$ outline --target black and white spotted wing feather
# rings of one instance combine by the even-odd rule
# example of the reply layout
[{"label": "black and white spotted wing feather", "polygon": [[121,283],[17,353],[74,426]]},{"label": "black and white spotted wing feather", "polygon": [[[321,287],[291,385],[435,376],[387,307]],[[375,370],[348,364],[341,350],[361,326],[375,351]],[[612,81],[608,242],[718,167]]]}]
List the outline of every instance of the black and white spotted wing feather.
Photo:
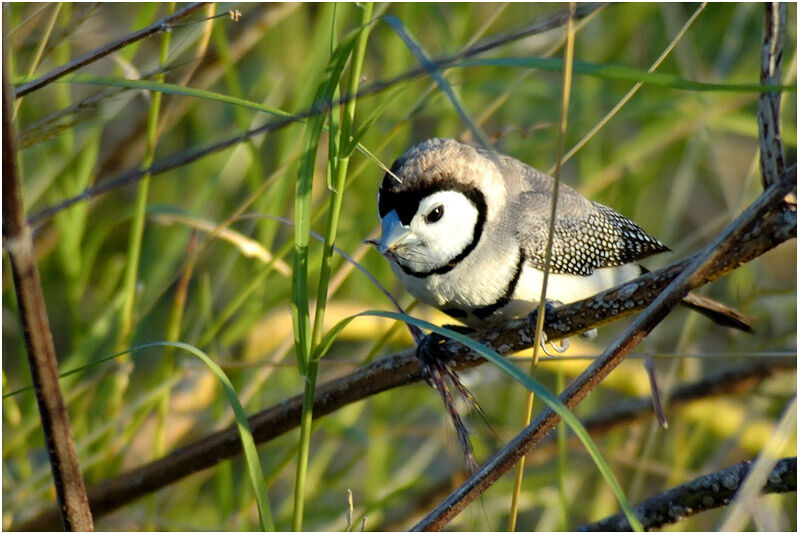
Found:
[{"label": "black and white spotted wing feather", "polygon": [[[595,269],[625,265],[653,254],[669,250],[667,246],[645,232],[639,225],[605,205],[588,200],[571,187],[561,183],[559,190],[550,273],[590,276]],[[515,218],[509,222],[530,265],[540,270],[544,269],[552,190],[554,182],[552,178],[516,160],[504,158],[504,167],[508,166],[510,171],[523,178],[520,192],[508,213]]]}]

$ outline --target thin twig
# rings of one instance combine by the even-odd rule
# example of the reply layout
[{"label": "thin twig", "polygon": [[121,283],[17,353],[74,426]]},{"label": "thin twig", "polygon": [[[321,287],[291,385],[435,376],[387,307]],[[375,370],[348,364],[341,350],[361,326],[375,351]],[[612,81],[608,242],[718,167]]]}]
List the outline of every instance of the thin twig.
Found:
[{"label": "thin twig", "polygon": [[[673,524],[687,517],[710,509],[724,506],[729,503],[751,470],[752,465],[750,461],[745,461],[716,472],[704,475],[664,492],[654,495],[635,507],[634,511],[646,530],[653,530],[668,524]],[[797,457],[781,459],[773,469],[762,489],[763,494],[792,492],[797,490]],[[579,527],[577,531],[631,531],[630,525],[624,515],[619,514]]]},{"label": "thin twig", "polygon": [[22,84],[15,89],[13,97],[18,98],[46,86],[65,75],[106,56],[132,43],[156,33],[170,30],[175,24],[203,6],[205,2],[192,3],[176,12],[155,22],[148,26],[89,52],[69,62],[30,82]]},{"label": "thin twig", "polygon": [[[796,187],[796,167],[794,166],[779,181],[773,184],[710,244],[694,257],[689,263],[633,322],[616,341],[609,346],[585,371],[568,386],[559,398],[567,407],[572,408],[582,401],[625,357],[683,298],[696,285],[705,283],[726,259],[736,258],[754,237],[753,225],[757,227],[760,220],[770,214],[791,214],[796,235],[796,212],[777,208],[784,206],[782,198]],[[417,530],[440,530],[465,507],[479,496],[508,470],[532,447],[551,431],[560,419],[550,408],[544,410],[534,422],[527,427],[494,456],[443,502],[412,529]]]},{"label": "thin twig", "polygon": [[76,454],[68,415],[59,384],[58,366],[38,269],[30,227],[26,223],[17,165],[16,141],[11,117],[12,109],[8,83],[6,58],[4,53],[2,65],[2,197],[3,217],[2,224],[3,246],[9,256],[20,317],[47,450],[49,455],[54,484],[63,528],[68,530],[89,531],[94,528],[85,488]]},{"label": "thin twig", "polygon": [[[693,382],[674,386],[665,398],[668,410],[672,411],[695,400],[729,394],[739,394],[750,391],[762,380],[773,375],[777,369],[797,369],[797,362],[791,359],[770,357],[770,358],[748,360],[745,364],[710,371],[707,375]],[[606,410],[599,410],[584,421],[584,426],[592,433],[600,434],[622,424],[648,417],[653,413],[652,396],[641,397],[618,400]]]},{"label": "thin twig", "polygon": [[[174,451],[162,458],[103,482],[88,492],[94,515],[104,514],[137,498],[240,453],[241,445],[235,428],[231,427],[209,435]],[[621,287],[609,290],[587,300],[556,309],[553,314],[553,325],[546,327],[545,332],[553,339],[570,336],[602,324],[624,317],[645,308],[697,255],[650,273]],[[412,349],[374,362],[348,375],[320,385],[316,391],[313,413],[317,419],[346,405],[389,389],[420,381],[420,364]],[[774,212],[751,228],[746,243],[738,251],[727,251],[714,265],[715,272],[706,273],[704,279],[691,281],[700,286],[760,255],[796,234],[796,213]],[[249,419],[256,443],[264,443],[298,426],[302,396],[296,396],[256,414]],[[500,352],[506,354],[531,347],[532,339],[526,319],[512,321],[488,331],[479,332],[474,338]],[[449,343],[444,346],[452,352],[451,359],[455,370],[479,365],[484,360],[466,351],[460,344]],[[50,529],[56,519],[53,510],[47,510],[14,529],[35,530]]]},{"label": "thin twig", "polygon": [[[760,162],[762,173],[762,184],[766,187],[778,180],[784,171],[784,158],[783,144],[780,133],[780,107],[781,93],[776,91],[759,93],[757,118],[759,127],[760,157]],[[762,85],[780,84],[780,66],[783,54],[786,29],[786,3],[768,2],[765,6],[765,21],[762,50],[760,80]]]},{"label": "thin twig", "polygon": [[660,426],[665,429],[668,427],[668,423],[661,399],[660,391],[657,380],[654,357],[651,353],[645,356],[644,364],[649,380],[652,398],[653,409]]}]

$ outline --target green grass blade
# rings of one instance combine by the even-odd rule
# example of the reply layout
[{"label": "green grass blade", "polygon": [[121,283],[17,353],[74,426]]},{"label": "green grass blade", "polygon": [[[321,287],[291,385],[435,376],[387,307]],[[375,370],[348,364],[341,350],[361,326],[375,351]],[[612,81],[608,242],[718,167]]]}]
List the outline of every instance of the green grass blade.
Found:
[{"label": "green grass blade", "polygon": [[[134,216],[131,226],[129,241],[128,258],[124,279],[124,289],[125,301],[122,309],[120,321],[121,325],[118,347],[124,347],[129,345],[132,335],[133,321],[133,313],[144,229],[149,188],[150,175],[148,173],[139,183],[136,196]],[[142,166],[145,170],[153,164],[158,138],[158,125],[160,113],[162,93],[153,91],[150,95],[150,105],[147,120],[146,133],[147,139],[145,155]],[[171,38],[170,32],[165,32],[162,36],[159,58],[159,65],[166,65]],[[157,81],[162,81],[164,77],[163,73],[157,75]]]},{"label": "green grass blade", "polygon": [[[331,131],[330,139],[339,141],[332,142],[329,157],[329,169],[336,174],[328,181],[331,192],[321,264],[313,338],[313,345],[317,345],[321,339],[326,301],[331,270],[331,263],[344,193],[345,182],[349,165],[349,158],[352,151],[351,142],[357,99],[351,99],[346,105],[342,115],[341,128],[337,136]],[[369,32],[369,23],[374,5],[368,2],[362,9],[362,30],[355,41],[345,49],[352,57],[346,89],[348,94],[355,94],[358,88]]]},{"label": "green grass blade", "polygon": [[[787,91],[796,92],[796,84],[779,86],[769,85],[724,83],[710,83],[687,80],[674,75],[659,73],[651,73],[645,70],[624,66],[605,64],[597,64],[580,61],[573,61],[573,73],[608,79],[632,82],[643,82],[650,85],[691,91],[745,93],[758,93],[764,91]],[[533,68],[550,71],[559,72],[563,71],[564,63],[561,58],[542,58],[523,57],[519,58],[498,58],[465,60],[450,67],[499,66]]]},{"label": "green grass blade", "polygon": [[[352,133],[350,144],[346,146],[342,150],[346,155],[350,155],[356,148],[360,148],[360,141],[374,124],[377,119],[381,117],[384,113],[401,93],[407,90],[402,86],[398,86],[389,91],[385,98],[375,107],[367,118],[362,122],[357,130]],[[378,163],[377,159],[365,149],[361,151],[369,158]]]},{"label": "green grass blade", "polygon": [[[300,428],[300,436],[294,498],[293,527],[295,531],[301,531],[304,505],[305,479],[308,468],[308,458],[310,446],[313,400],[317,370],[316,362],[310,362],[313,344],[308,303],[308,247],[310,239],[311,199],[313,179],[317,150],[325,118],[325,114],[316,114],[307,124],[304,143],[304,150],[296,185],[295,202],[294,262],[292,282],[292,315],[297,363],[305,382]],[[356,43],[359,32],[353,32],[334,50],[314,97],[314,106],[329,102],[333,96],[344,68]]]},{"label": "green grass blade", "polygon": [[[298,362],[302,373],[305,373],[308,357],[311,351],[311,342],[308,303],[308,245],[310,238],[311,196],[316,155],[325,117],[321,114],[316,114],[307,125],[305,137],[303,154],[296,184],[295,201],[295,252],[292,289],[292,311]],[[314,97],[314,105],[319,105],[330,100],[335,90],[344,67],[354,44],[356,35],[352,35],[349,39],[342,43],[333,54]]]},{"label": "green grass blade", "polygon": [[144,90],[187,97],[190,97],[230,104],[284,118],[293,116],[291,113],[255,102],[221,93],[153,80],[140,80],[83,74],[76,74],[63,77],[59,82],[118,87],[139,90]]},{"label": "green grass blade", "polygon": [[[76,74],[63,77],[58,82],[80,83],[94,85],[119,87],[137,90],[145,90],[181,96],[190,97],[234,105],[282,118],[291,118],[293,114],[280,109],[249,100],[231,96],[226,94],[168,83],[149,80],[136,80],[84,74]],[[369,125],[373,124],[383,111],[391,105],[399,94],[406,90],[403,86],[398,86],[387,97],[380,106],[373,111],[368,119],[353,136],[351,144],[339,152],[349,153],[356,148],[378,165],[382,163],[365,147],[357,143],[365,134]],[[304,123],[305,119],[298,118],[297,122]]]},{"label": "green grass blade", "polygon": [[223,370],[206,354],[193,346],[180,342],[153,342],[155,343],[144,344],[131,349],[130,351],[158,346],[167,346],[181,349],[193,354],[202,360],[219,380],[224,389],[235,415],[236,424],[241,440],[249,478],[256,496],[257,505],[259,512],[260,526],[263,531],[274,531],[274,526],[263,477],[263,473],[252,433],[250,429],[246,414],[229,379]]}]

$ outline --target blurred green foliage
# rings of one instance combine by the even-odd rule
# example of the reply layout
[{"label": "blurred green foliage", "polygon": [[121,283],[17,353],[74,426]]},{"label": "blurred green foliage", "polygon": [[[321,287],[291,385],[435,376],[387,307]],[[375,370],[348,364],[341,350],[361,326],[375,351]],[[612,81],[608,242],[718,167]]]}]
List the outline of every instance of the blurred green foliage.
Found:
[{"label": "blurred green foliage", "polygon": [[[224,367],[248,412],[257,411],[303,391],[293,354],[290,312],[292,228],[269,219],[246,217],[231,222],[227,238],[208,231],[241,213],[293,218],[293,193],[303,141],[303,123],[295,122],[152,177],[133,313],[133,344],[172,339],[197,346]],[[760,193],[755,93],[727,91],[699,92],[645,85],[564,167],[562,178],[592,198],[616,208],[673,248],[675,259],[705,244]],[[438,395],[419,384],[383,393],[322,418],[314,428],[306,487],[306,530],[344,530],[348,490],[352,488],[356,529],[405,529],[442,498],[465,466]],[[360,8],[353,4],[214,4],[213,14],[237,8],[243,17],[203,20],[200,11],[172,30],[165,82],[235,97],[295,114],[309,109],[334,43],[359,25]],[[90,486],[232,422],[224,394],[204,367],[184,356],[150,348],[122,361],[95,366],[63,380],[80,462]],[[17,100],[20,168],[29,215],[139,166],[144,160],[149,91],[59,81]],[[127,186],[66,209],[35,228],[39,266],[61,370],[66,371],[114,353],[119,336],[125,267],[136,186]],[[796,389],[796,374],[784,372],[743,392],[668,412],[668,431],[647,422],[623,426],[595,439],[633,502],[693,477],[756,456]],[[796,244],[790,241],[702,291],[755,317],[756,335],[734,333],[679,310],[653,332],[636,351],[656,355],[662,388],[767,352],[796,353]],[[561,75],[556,72],[498,65],[447,69],[444,74],[464,109],[497,148],[545,171],[554,165]],[[407,4],[377,4],[362,71],[362,87],[418,67],[413,55],[381,15],[394,15],[430,58],[459,53],[473,43],[512,32],[550,17],[564,6],[549,4]],[[7,54],[13,80],[39,75],[168,14],[163,4],[61,4],[51,33],[44,33],[57,5],[12,2],[4,6]],[[258,528],[255,500],[241,458],[191,476],[95,521],[100,530],[245,530]],[[714,4],[706,6],[658,71],[701,83],[757,84],[764,10],[760,4]],[[472,141],[469,130],[430,77],[424,74],[358,100],[356,129],[378,112],[360,143],[387,166],[412,144],[436,135]],[[697,8],[697,4],[623,4],[604,7],[578,24],[575,60],[647,70]],[[519,530],[569,529],[617,511],[617,504],[583,448],[571,442],[564,481],[568,503],[559,495],[555,454],[532,456],[523,486]],[[3,400],[3,528],[26,519],[54,499],[34,397],[29,391]],[[184,95],[164,94],[154,161],[188,154],[275,119],[241,106]],[[377,232],[375,196],[383,170],[357,150],[351,157],[336,245],[355,257],[405,304],[409,302],[383,259],[361,241]],[[477,458],[484,461],[521,426],[523,390],[486,366],[464,376],[492,422],[492,428],[470,415]],[[566,144],[571,148],[633,85],[629,81],[578,75],[574,80]],[[278,530],[290,527],[298,432],[294,431],[259,447]],[[325,325],[369,308],[390,308],[387,300],[364,277],[335,255]],[[361,318],[348,327],[320,363],[320,381],[348,373],[363,361],[391,322]],[[3,393],[30,383],[8,262],[3,256]],[[78,72],[120,78],[153,78],[159,68],[159,38],[134,43]],[[619,399],[649,392],[643,365],[634,357],[576,410],[581,417],[607,410]],[[493,530],[505,527],[512,478],[504,477],[450,525],[460,530]],[[563,27],[490,48],[480,58],[561,57]],[[762,498],[749,529],[797,530],[795,495]],[[312,230],[322,233],[327,204],[324,131],[312,198]],[[787,162],[796,162],[796,92],[785,92],[780,117]],[[785,84],[796,84],[796,5],[790,4],[783,67]],[[609,326],[592,343],[574,341],[573,354],[596,356],[621,327]],[[680,530],[714,530],[722,511],[711,511],[675,525]],[[309,281],[317,281],[322,245],[311,242]],[[544,362],[536,377],[554,389],[556,365]],[[380,354],[410,346],[410,339],[400,331]],[[581,371],[587,361],[571,360],[563,365],[568,379]],[[414,313],[441,323],[444,319],[419,306]],[[654,268],[670,261],[666,255],[646,262]],[[795,440],[784,454],[796,454]]]}]

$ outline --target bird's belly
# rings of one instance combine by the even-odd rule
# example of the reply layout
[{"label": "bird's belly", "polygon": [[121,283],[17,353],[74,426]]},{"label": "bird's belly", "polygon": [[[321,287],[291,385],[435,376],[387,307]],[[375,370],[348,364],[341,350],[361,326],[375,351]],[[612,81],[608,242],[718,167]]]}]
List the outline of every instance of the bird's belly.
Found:
[{"label": "bird's belly", "polygon": [[[393,262],[392,269],[405,287],[416,298],[449,314],[456,319],[474,327],[527,316],[537,308],[541,294],[543,273],[539,270],[524,264],[513,292],[508,296],[510,282],[513,278],[514,262],[496,263],[490,270],[477,269],[473,266],[460,266],[444,275],[432,275],[420,278],[405,273]],[[597,269],[589,276],[562,274],[549,274],[547,300],[565,304],[585,299],[640,275],[640,267],[634,264]]]},{"label": "bird's belly", "polygon": [[[636,264],[627,264],[622,266],[595,269],[591,275],[587,276],[564,274],[550,274],[548,278],[546,300],[566,304],[581,300],[640,276],[641,270]],[[527,315],[537,308],[541,296],[543,277],[543,272],[527,265],[523,270],[517,287],[508,305],[498,312],[493,319],[500,320],[523,317]]]}]

